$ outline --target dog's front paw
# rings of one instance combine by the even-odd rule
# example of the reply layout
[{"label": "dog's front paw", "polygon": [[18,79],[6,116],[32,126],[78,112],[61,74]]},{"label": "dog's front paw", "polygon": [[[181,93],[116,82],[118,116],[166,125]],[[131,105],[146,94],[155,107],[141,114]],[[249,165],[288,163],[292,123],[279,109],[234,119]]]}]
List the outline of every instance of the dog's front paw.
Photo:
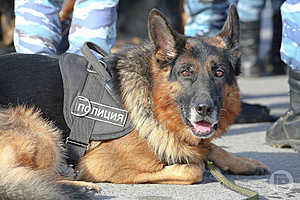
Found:
[{"label": "dog's front paw", "polygon": [[218,168],[219,167],[223,172],[228,173],[240,175],[262,175],[269,174],[270,172],[269,168],[261,162],[253,159],[243,158],[237,156],[224,150],[216,145],[211,143],[210,145],[210,149],[209,158],[214,161],[214,162]]},{"label": "dog's front paw", "polygon": [[59,180],[58,183],[65,185],[67,185],[79,188],[83,191],[86,192],[90,192],[99,193],[101,192],[101,188],[96,184],[91,182],[81,181],[64,180]]},{"label": "dog's front paw", "polygon": [[223,168],[222,170],[227,173],[239,175],[262,175],[269,174],[270,172],[269,168],[266,165],[259,161],[254,159],[242,158],[236,158],[234,162],[232,162],[230,166],[222,167]]},{"label": "dog's front paw", "polygon": [[87,192],[89,192],[100,193],[102,189],[96,184],[95,183],[91,183],[85,182],[83,186],[84,190]]}]

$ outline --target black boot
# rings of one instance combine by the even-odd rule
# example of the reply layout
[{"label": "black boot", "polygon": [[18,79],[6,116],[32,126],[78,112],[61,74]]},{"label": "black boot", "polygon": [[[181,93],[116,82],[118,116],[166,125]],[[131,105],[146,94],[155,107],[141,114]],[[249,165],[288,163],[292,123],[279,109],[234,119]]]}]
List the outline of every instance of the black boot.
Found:
[{"label": "black boot", "polygon": [[263,67],[262,66],[262,62],[259,58],[260,33],[260,19],[259,21],[247,22],[240,22],[240,29],[241,33],[240,38],[241,60],[241,69],[242,71],[241,75],[245,77],[257,77],[261,76]]},{"label": "black boot", "polygon": [[281,117],[267,130],[266,139],[266,143],[272,146],[279,147],[291,147],[300,152],[300,70],[291,70],[290,68],[289,73],[289,77],[290,97],[290,107],[288,111]]},{"label": "black boot", "polygon": [[282,20],[280,10],[275,12],[274,11],[272,18],[272,38],[271,47],[269,51],[266,54],[264,58],[264,62],[265,72],[269,74],[273,74],[277,75],[282,74],[286,74],[287,69],[287,65],[281,60],[280,55],[280,51],[282,35]]}]

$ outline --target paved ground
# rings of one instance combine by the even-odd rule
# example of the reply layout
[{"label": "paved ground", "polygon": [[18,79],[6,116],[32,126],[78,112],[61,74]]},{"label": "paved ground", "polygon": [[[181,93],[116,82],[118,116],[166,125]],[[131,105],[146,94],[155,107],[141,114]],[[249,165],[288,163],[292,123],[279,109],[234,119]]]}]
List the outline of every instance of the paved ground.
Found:
[{"label": "paved ground", "polygon": [[[231,180],[238,184],[252,189],[256,191],[260,194],[260,199],[300,199],[300,154],[290,149],[279,149],[270,147],[264,144],[265,131],[272,123],[258,123],[256,124],[247,124],[233,125],[225,136],[220,139],[215,140],[215,143],[221,146],[228,151],[232,152],[239,156],[255,158],[263,162],[270,167],[273,175],[261,176],[241,176],[225,175]],[[156,200],[183,199],[212,199],[233,200],[244,199],[242,196],[225,188],[219,183],[206,171],[203,183],[191,185],[169,185],[147,184],[138,185],[124,184],[114,184],[104,183],[98,184],[103,188],[101,199],[110,199],[114,200],[121,199]],[[240,79],[239,82],[241,91],[244,101],[251,103],[259,103],[267,106],[271,109],[271,113],[277,115],[283,114],[288,107],[288,89],[286,76],[274,76],[255,79]],[[291,183],[282,185],[276,183],[287,183]]]}]

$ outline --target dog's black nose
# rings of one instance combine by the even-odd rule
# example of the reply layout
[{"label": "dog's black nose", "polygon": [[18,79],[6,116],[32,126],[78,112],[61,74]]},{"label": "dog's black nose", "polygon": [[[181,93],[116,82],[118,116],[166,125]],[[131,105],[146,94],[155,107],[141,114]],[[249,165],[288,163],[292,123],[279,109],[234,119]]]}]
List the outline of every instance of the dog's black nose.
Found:
[{"label": "dog's black nose", "polygon": [[198,104],[195,108],[195,109],[199,115],[206,116],[212,114],[213,110],[213,109],[212,105],[206,104]]}]

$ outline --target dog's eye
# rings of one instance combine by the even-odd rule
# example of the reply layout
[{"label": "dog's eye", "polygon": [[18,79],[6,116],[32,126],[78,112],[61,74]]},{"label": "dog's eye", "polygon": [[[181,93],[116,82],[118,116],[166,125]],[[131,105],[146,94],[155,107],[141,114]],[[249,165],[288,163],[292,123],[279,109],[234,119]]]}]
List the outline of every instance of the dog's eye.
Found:
[{"label": "dog's eye", "polygon": [[191,71],[187,69],[186,69],[182,71],[181,70],[181,75],[185,77],[188,77],[192,75],[192,71]]},{"label": "dog's eye", "polygon": [[215,72],[215,76],[219,78],[224,76],[224,71],[221,69],[217,69]]},{"label": "dog's eye", "polygon": [[182,64],[178,71],[178,75],[179,75],[185,78],[189,78],[193,76],[194,72],[194,67],[193,65],[188,63],[183,63],[185,64]]}]

